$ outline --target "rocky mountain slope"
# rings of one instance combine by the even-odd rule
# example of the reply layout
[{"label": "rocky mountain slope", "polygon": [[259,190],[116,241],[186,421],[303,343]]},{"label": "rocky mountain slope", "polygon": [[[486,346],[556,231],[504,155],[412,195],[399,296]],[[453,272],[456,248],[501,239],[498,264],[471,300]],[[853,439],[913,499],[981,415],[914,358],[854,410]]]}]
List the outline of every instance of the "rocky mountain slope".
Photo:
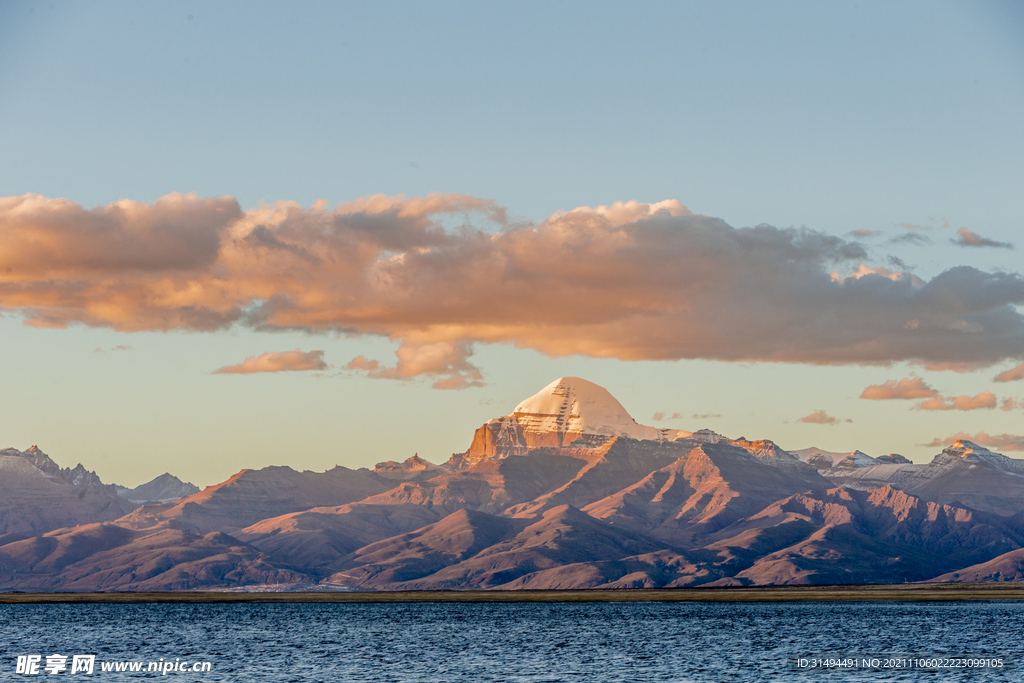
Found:
[{"label": "rocky mountain slope", "polygon": [[286,466],[274,466],[256,470],[243,470],[224,482],[172,503],[142,506],[118,521],[125,526],[139,530],[160,527],[172,527],[202,533],[214,531],[235,531],[271,517],[318,507],[342,505],[388,489],[394,483],[365,469],[353,470],[339,466],[322,473],[295,470]]},{"label": "rocky mountain slope", "polygon": [[368,590],[491,588],[538,589],[923,581],[1016,580],[1024,575],[1024,463],[962,440],[920,466],[896,454],[874,457],[858,451],[839,453],[812,448],[789,452],[767,439],[730,438],[710,431],[665,430],[638,424],[605,389],[579,378],[564,377],[477,429],[466,450],[440,465],[418,457],[379,463],[374,470],[337,467],[326,472],[301,472],[285,466],[245,471],[200,492],[168,474],[133,490],[105,485],[83,467],[61,468],[38,449],[0,451],[0,590],[165,590],[318,583]]},{"label": "rocky mountain slope", "polygon": [[199,491],[198,487],[181,481],[172,475],[165,474],[132,489],[120,486],[104,484],[96,473],[88,470],[80,463],[73,468],[61,467],[34,444],[23,452],[11,447],[0,450],[0,540],[43,533],[60,528],[116,519],[148,502],[171,502]]},{"label": "rocky mountain slope", "polygon": [[29,459],[9,454],[14,449],[6,449],[0,457],[0,543],[36,536],[59,527],[99,521],[110,521],[122,516],[134,506],[121,500],[113,488],[74,483],[54,473],[41,470]]}]

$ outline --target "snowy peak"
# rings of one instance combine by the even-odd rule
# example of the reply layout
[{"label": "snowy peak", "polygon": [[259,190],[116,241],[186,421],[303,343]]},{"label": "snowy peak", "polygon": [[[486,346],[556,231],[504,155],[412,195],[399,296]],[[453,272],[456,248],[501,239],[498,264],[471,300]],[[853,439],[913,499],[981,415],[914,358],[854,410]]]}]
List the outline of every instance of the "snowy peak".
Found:
[{"label": "snowy peak", "polygon": [[518,405],[512,414],[525,433],[560,434],[564,445],[585,434],[614,437],[624,437],[640,440],[664,440],[667,434],[677,435],[676,430],[664,430],[638,424],[618,401],[603,387],[583,379],[575,377],[561,377]]},{"label": "snowy peak", "polygon": [[968,440],[959,440],[934,457],[931,466],[949,466],[961,463],[972,465],[986,465],[1006,472],[1024,473],[1024,460],[1010,458],[1002,454],[994,452]]},{"label": "snowy peak", "polygon": [[815,447],[811,447],[790,452],[802,461],[812,465],[819,470],[827,470],[837,468],[852,469],[880,464],[878,460],[858,450],[851,452],[831,452]]},{"label": "snowy peak", "polygon": [[994,456],[999,458],[1005,457],[968,440],[959,440],[942,451],[933,461],[941,459],[945,462],[956,460],[961,460],[969,462],[980,462],[984,460],[990,460]]},{"label": "snowy peak", "polygon": [[968,440],[958,440],[953,444],[944,450],[945,453],[957,454],[961,458],[973,455],[983,456],[988,455],[1001,455]]}]

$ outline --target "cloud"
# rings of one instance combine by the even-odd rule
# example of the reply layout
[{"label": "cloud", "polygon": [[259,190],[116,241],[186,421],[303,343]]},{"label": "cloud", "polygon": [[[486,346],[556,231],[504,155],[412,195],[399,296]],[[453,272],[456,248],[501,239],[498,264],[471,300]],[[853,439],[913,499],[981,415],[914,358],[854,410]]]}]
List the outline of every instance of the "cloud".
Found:
[{"label": "cloud", "polygon": [[856,229],[851,232],[852,236],[863,238],[878,236],[883,235],[882,231],[878,231],[867,229]]},{"label": "cloud", "polygon": [[947,447],[960,440],[966,440],[996,451],[1024,451],[1024,435],[1001,434],[991,435],[985,432],[980,432],[973,435],[963,432],[959,432],[944,439],[935,438],[924,446],[929,447]]},{"label": "cloud", "polygon": [[1006,382],[1024,379],[1024,362],[1012,368],[1000,373],[993,380],[997,382]]},{"label": "cloud", "polygon": [[874,400],[910,399],[937,397],[938,392],[928,385],[919,377],[896,380],[888,380],[879,385],[872,385],[864,389],[859,398]]},{"label": "cloud", "polygon": [[297,349],[293,351],[277,352],[267,352],[260,355],[247,357],[243,362],[235,365],[225,366],[213,371],[213,374],[246,374],[268,372],[322,370],[328,367],[323,358],[324,352],[320,350],[313,350],[306,352]]},{"label": "cloud", "polygon": [[[133,348],[129,345],[117,345],[109,349],[111,352],[127,351]],[[104,353],[106,350],[102,348],[98,347],[92,350],[95,353]]]},{"label": "cloud", "polygon": [[370,379],[388,379],[409,380],[421,376],[434,377],[433,387],[437,389],[457,390],[466,388],[484,386],[482,371],[468,360],[473,352],[471,343],[464,341],[455,343],[442,342],[420,345],[403,344],[396,352],[398,360],[394,367],[386,367],[376,360],[369,360],[362,356],[356,357],[346,365],[347,369],[363,373]]},{"label": "cloud", "polygon": [[714,414],[712,413],[687,415],[679,412],[675,412],[670,415],[666,412],[657,412],[653,414],[652,419],[657,422],[671,420],[689,419],[698,420],[714,419],[724,417],[720,414]]},{"label": "cloud", "polygon": [[[928,221],[934,225],[917,224],[909,222],[903,222],[896,225],[909,231],[922,232],[934,230],[938,221],[934,218],[929,218]],[[947,219],[942,219],[939,227],[943,229],[949,228],[949,223]]]},{"label": "cloud", "polygon": [[917,233],[908,232],[894,237],[887,241],[891,244],[904,244],[918,246],[924,246],[932,243],[932,239],[925,235]]},{"label": "cloud", "polygon": [[970,411],[978,409],[991,409],[996,407],[997,400],[995,395],[990,391],[984,391],[974,396],[962,395],[948,398],[940,396],[936,396],[920,403],[916,409],[928,411],[945,411],[949,410]]},{"label": "cloud", "polygon": [[863,263],[859,263],[857,267],[846,276],[840,275],[838,271],[832,271],[830,276],[834,282],[842,283],[849,279],[859,279],[871,275],[883,277],[898,282],[908,278],[915,287],[921,287],[924,283],[920,279],[913,275],[909,275],[904,272],[899,272],[893,271],[883,266],[870,267]]},{"label": "cloud", "polygon": [[[232,327],[388,337],[398,346],[396,365],[376,368],[380,378],[408,378],[418,372],[441,387],[472,385],[483,375],[468,359],[474,344],[510,344],[556,357],[574,355],[631,360],[708,359],[725,361],[881,365],[902,361],[980,367],[1024,358],[1024,277],[957,266],[924,281],[908,273],[869,265],[863,246],[818,231],[767,226],[733,228],[720,219],[691,213],[678,201],[618,203],[559,212],[538,223],[513,223],[495,202],[455,193],[414,198],[373,196],[335,206],[275,202],[242,211],[235,199],[173,194],[151,203],[124,201],[94,209],[36,195],[0,199],[0,313],[19,313],[28,325],[58,328],[76,324],[126,331],[171,330],[215,331]],[[433,353],[452,360],[440,366],[427,360]]]},{"label": "cloud", "polygon": [[916,362],[915,363],[922,366],[925,370],[933,372],[951,372],[963,374],[976,372],[986,367],[986,364],[977,362],[946,362],[942,363]]},{"label": "cloud", "polygon": [[958,237],[949,240],[958,246],[971,247],[990,247],[997,248],[1014,249],[1014,246],[1008,242],[1001,242],[982,237],[978,234],[974,233],[965,227],[961,227],[957,232]]},{"label": "cloud", "polygon": [[799,422],[811,424],[815,424],[832,425],[836,423],[838,419],[827,414],[825,410],[817,410],[809,415],[799,418]]},{"label": "cloud", "polygon": [[32,273],[32,278],[82,276],[116,271],[155,274],[202,269],[215,263],[228,226],[243,216],[237,200],[227,197],[216,199],[171,193],[150,204],[125,199],[90,211],[65,199],[52,200],[38,195],[0,198],[0,228],[4,238],[0,244],[0,261],[8,273],[21,274]]},{"label": "cloud", "polygon": [[1017,399],[1009,397],[1003,399],[1000,406],[1000,410],[1008,412],[1019,409],[1024,409],[1024,399]]}]

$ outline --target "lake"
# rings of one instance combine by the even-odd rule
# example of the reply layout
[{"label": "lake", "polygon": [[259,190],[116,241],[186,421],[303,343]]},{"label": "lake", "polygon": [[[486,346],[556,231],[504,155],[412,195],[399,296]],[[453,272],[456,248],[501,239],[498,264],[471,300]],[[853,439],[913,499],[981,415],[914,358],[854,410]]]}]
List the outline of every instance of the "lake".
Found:
[{"label": "lake", "polygon": [[[82,680],[268,681],[424,682],[463,681],[557,682],[816,681],[900,680],[954,681],[1023,680],[1024,675],[1010,664],[1020,660],[1024,631],[1024,604],[1015,602],[929,603],[637,603],[199,604],[98,604],[0,605],[0,636],[7,647],[0,660],[0,680],[31,680],[33,676],[15,676],[19,656],[24,670],[36,654],[38,677],[50,678],[45,669],[48,654],[68,657],[59,675],[71,676],[73,655],[95,655],[94,674]],[[964,655],[1004,660],[1003,669],[947,668],[941,672],[852,668],[795,670],[796,660],[828,657],[859,660],[877,656],[897,665],[910,657],[950,657]],[[142,671],[102,671],[100,667],[129,666],[135,661]],[[208,663],[209,671],[181,671],[183,661],[186,668]],[[50,662],[59,670],[61,659]]]}]

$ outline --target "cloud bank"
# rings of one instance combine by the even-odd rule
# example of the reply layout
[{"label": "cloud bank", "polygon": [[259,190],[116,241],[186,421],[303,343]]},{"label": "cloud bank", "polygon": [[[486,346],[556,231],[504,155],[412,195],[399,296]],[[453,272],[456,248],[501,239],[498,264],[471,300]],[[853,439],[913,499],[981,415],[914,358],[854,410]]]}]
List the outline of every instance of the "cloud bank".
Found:
[{"label": "cloud bank", "polygon": [[318,370],[322,370],[328,367],[323,358],[324,352],[320,350],[313,350],[306,352],[297,349],[293,351],[277,352],[267,352],[257,356],[247,357],[242,363],[222,367],[214,371],[213,374],[248,374],[255,373]]},{"label": "cloud bank", "polygon": [[884,365],[903,360],[934,366],[987,366],[1010,359],[1024,361],[1024,279],[1017,273],[989,272],[966,266],[951,268],[928,281],[866,264],[868,256],[860,244],[812,230],[759,226],[737,229],[716,218],[693,214],[677,201],[620,203],[556,213],[540,223],[516,224],[492,201],[453,193],[416,198],[370,196],[331,208],[323,201],[306,208],[289,201],[242,210],[235,199],[170,194],[150,204],[126,200],[94,209],[36,195],[0,198],[0,312],[20,314],[30,326],[55,327],[81,324],[124,331],[173,330],[213,331],[231,327],[386,336],[401,345],[394,366],[364,358],[353,368],[379,378],[431,377],[440,388],[475,385],[483,375],[468,359],[475,343],[508,343],[552,356],[581,355],[629,360],[702,359],[823,364]]}]

